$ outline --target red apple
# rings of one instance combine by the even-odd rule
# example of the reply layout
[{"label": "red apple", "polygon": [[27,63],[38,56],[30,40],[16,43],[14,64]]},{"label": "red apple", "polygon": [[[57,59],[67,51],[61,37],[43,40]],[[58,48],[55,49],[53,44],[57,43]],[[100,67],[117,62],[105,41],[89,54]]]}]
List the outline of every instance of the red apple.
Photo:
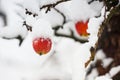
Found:
[{"label": "red apple", "polygon": [[88,21],[84,22],[82,21],[78,21],[75,25],[76,30],[79,35],[82,36],[88,36],[90,34],[87,32],[88,26]]},{"label": "red apple", "polygon": [[39,38],[35,38],[33,41],[33,47],[36,53],[38,53],[40,55],[46,54],[50,51],[52,46],[52,42],[50,38],[45,38],[41,37]]}]

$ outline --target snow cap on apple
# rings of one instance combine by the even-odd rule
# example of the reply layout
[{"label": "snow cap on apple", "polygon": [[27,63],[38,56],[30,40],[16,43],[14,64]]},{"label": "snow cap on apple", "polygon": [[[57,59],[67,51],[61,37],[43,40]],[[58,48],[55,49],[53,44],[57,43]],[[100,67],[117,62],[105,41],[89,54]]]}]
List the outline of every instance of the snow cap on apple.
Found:
[{"label": "snow cap on apple", "polygon": [[32,29],[33,44],[33,48],[37,54],[38,53],[40,55],[46,54],[51,50],[52,44],[52,39],[53,33],[52,28],[50,24],[50,23],[45,20],[41,19],[40,19],[36,20],[36,21]]}]

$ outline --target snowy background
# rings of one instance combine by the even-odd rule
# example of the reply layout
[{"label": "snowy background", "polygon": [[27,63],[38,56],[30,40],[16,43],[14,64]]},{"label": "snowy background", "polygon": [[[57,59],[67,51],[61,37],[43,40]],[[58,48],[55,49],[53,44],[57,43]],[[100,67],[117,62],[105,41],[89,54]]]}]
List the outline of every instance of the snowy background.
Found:
[{"label": "snowy background", "polygon": [[[90,50],[89,52],[90,47],[94,45],[98,38],[97,39],[97,34],[99,27],[99,26],[102,22],[104,18],[103,15],[104,12],[103,3],[99,3],[99,1],[96,1],[89,5],[88,2],[90,0],[73,0],[66,2],[60,4],[55,7],[62,12],[63,12],[66,17],[67,22],[64,25],[63,24],[63,17],[57,12],[53,9],[52,8],[50,12],[46,13],[45,14],[45,9],[39,10],[42,5],[56,2],[57,0],[0,0],[0,12],[2,12],[6,14],[7,19],[7,23],[5,26],[4,23],[3,19],[0,15],[0,80],[86,80],[103,80],[101,79],[108,80],[112,80],[111,76],[115,74],[113,69],[109,74],[104,75],[106,76],[97,77],[97,74],[98,75],[96,70],[93,71],[92,74],[85,78],[86,72],[89,68],[89,65],[86,69],[84,66],[85,62],[89,59],[90,55]],[[90,37],[84,38],[89,40],[89,42],[84,43],[80,43],[69,38],[60,37],[56,37],[53,33],[52,27],[54,27],[58,25],[62,25],[65,28],[59,30],[60,33],[69,34],[70,34],[70,29],[74,31],[76,37],[81,38],[76,32],[75,29],[75,23],[78,21],[84,21],[88,20],[89,18],[88,30],[86,30],[90,33]],[[40,35],[45,36],[47,36],[51,38],[53,43],[52,46],[52,50],[46,55],[40,56],[33,51],[32,42],[33,38]],[[22,25],[24,20],[25,21],[31,26],[32,26],[33,30],[32,32],[27,31],[26,27]],[[105,60],[105,56],[102,51],[99,51],[95,59],[101,59]],[[39,15],[34,18],[33,16],[25,14],[25,10],[26,8],[30,11]],[[15,37],[20,36],[23,41],[21,45],[19,47],[19,40]],[[103,65],[108,65],[106,64],[113,60],[109,59],[108,58]],[[99,14],[102,13],[101,17],[97,18],[94,17],[96,16],[101,15]],[[118,66],[115,71],[119,71],[120,67]]]}]

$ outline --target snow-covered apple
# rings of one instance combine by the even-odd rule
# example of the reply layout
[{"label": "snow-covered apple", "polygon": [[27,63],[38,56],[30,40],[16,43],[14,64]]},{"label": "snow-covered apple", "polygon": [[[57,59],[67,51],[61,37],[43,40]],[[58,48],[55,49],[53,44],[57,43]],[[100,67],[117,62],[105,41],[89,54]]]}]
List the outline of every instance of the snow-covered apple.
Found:
[{"label": "snow-covered apple", "polygon": [[50,38],[38,37],[40,38],[35,38],[33,41],[33,47],[36,53],[38,53],[40,55],[46,54],[50,51],[52,46],[52,42]]},{"label": "snow-covered apple", "polygon": [[80,36],[88,36],[90,34],[87,32],[88,26],[88,21],[85,22],[81,21],[77,21],[79,22],[75,23],[75,28],[77,32]]}]

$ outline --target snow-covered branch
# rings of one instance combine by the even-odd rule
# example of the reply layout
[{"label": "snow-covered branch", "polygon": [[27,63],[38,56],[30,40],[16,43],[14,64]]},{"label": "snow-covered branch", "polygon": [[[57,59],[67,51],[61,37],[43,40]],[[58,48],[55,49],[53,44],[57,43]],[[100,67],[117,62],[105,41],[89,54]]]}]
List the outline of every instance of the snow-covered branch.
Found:
[{"label": "snow-covered branch", "polygon": [[71,0],[59,0],[61,1],[57,1],[56,3],[44,5],[39,9],[47,8],[46,13],[52,9],[50,8],[53,8],[57,5],[64,2],[69,1]]},{"label": "snow-covered branch", "polygon": [[55,27],[53,28],[55,36],[62,37],[70,38],[81,43],[89,42],[87,41],[89,40],[81,39],[77,38],[72,30],[70,30],[71,34],[70,35],[62,33],[58,33],[57,31],[62,27],[60,26]]},{"label": "snow-covered branch", "polygon": [[4,26],[8,25],[7,24],[7,22],[6,15],[2,12],[0,12],[0,16],[2,17],[4,22]]}]

